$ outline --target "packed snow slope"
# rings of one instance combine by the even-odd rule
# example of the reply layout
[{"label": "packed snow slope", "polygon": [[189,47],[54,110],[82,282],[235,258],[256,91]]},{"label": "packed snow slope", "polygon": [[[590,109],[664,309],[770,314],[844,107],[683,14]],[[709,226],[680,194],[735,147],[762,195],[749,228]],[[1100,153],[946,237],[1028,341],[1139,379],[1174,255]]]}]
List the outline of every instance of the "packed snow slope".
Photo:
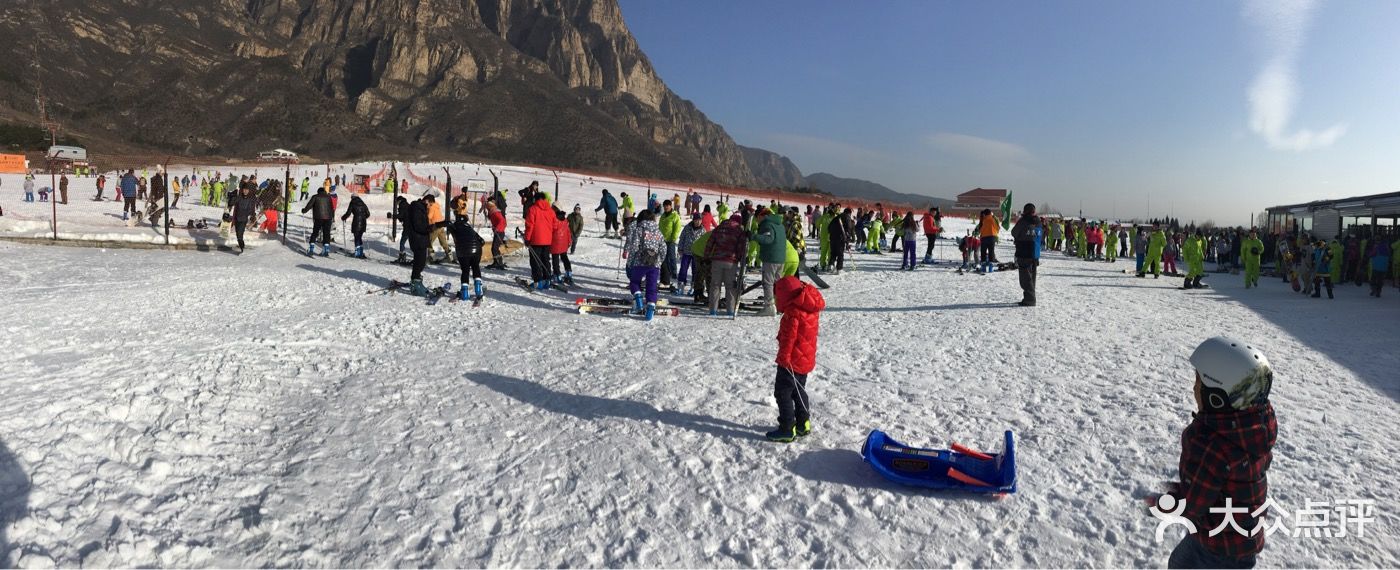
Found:
[{"label": "packed snow slope", "polygon": [[[575,264],[578,293],[527,293],[509,282],[527,263],[516,254],[509,274],[489,273],[483,307],[366,292],[408,272],[385,262],[392,251],[375,233],[370,260],[304,257],[299,237],[289,248],[270,240],[244,254],[0,245],[0,558],[22,567],[72,566],[491,566],[840,567],[1163,566],[1179,532],[1159,544],[1143,500],[1176,474],[1180,433],[1192,412],[1190,350],[1206,337],[1225,333],[1257,343],[1273,361],[1279,438],[1270,475],[1271,495],[1290,512],[1309,501],[1375,500],[1376,518],[1360,536],[1318,539],[1272,535],[1260,565],[1295,567],[1394,567],[1400,564],[1398,359],[1400,295],[1392,288],[1378,301],[1347,284],[1334,300],[1303,298],[1275,280],[1245,291],[1242,276],[1211,276],[1209,290],[1180,292],[1177,279],[1138,279],[1120,272],[1126,264],[1086,263],[1049,253],[1041,270],[1039,308],[1019,308],[1014,272],[956,275],[947,264],[898,273],[896,256],[853,255],[854,268],[828,279],[817,368],[809,380],[816,432],[794,444],[769,444],[761,435],[775,423],[772,384],[777,319],[743,316],[731,321],[686,315],[647,321],[574,312],[576,295],[621,296],[618,246],[591,216]],[[860,459],[859,446],[874,427],[915,446],[944,447],[950,440],[998,452],[1003,430],[1016,432],[1020,491],[1001,500],[899,487],[880,478]],[[429,266],[429,283],[457,282],[455,267]]]}]

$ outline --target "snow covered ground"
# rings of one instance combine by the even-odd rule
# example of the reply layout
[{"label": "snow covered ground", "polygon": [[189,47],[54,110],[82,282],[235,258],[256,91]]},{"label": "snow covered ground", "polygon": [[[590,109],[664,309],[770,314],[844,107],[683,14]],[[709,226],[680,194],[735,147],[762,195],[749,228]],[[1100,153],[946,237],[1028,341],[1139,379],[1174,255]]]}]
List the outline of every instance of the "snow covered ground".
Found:
[{"label": "snow covered ground", "polygon": [[[654,322],[573,312],[572,295],[523,293],[506,274],[487,274],[488,299],[481,308],[365,292],[406,274],[382,242],[370,247],[374,261],[306,257],[271,240],[245,254],[0,246],[0,556],[19,566],[654,566],[683,567],[1162,566],[1176,538],[1159,543],[1142,498],[1176,475],[1180,432],[1191,416],[1189,351],[1217,333],[1238,336],[1260,345],[1275,365],[1279,440],[1270,477],[1272,497],[1289,512],[1312,501],[1375,500],[1376,517],[1361,536],[1310,538],[1273,535],[1259,563],[1272,567],[1394,567],[1400,565],[1400,462],[1394,442],[1400,438],[1400,291],[1378,300],[1347,284],[1333,301],[1303,298],[1275,280],[1244,291],[1241,276],[1211,276],[1209,290],[1182,292],[1176,279],[1136,279],[1115,266],[1048,255],[1041,271],[1039,308],[1021,309],[1014,273],[956,275],[947,265],[900,274],[895,256],[855,255],[855,269],[829,279],[817,368],[810,379],[816,433],[788,446],[761,440],[775,420],[772,390],[776,319],[659,318]],[[943,447],[949,440],[997,451],[1003,430],[1016,432],[1020,491],[1001,500],[904,488],[882,480],[860,459],[859,446],[873,427],[913,445]],[[591,217],[574,265],[581,294],[619,295],[618,247]],[[599,188],[583,184],[564,204],[596,205]],[[10,178],[3,185],[6,217],[38,215],[14,206]],[[455,270],[430,265],[430,282],[456,282]],[[502,186],[518,189],[532,174],[521,173]]]}]

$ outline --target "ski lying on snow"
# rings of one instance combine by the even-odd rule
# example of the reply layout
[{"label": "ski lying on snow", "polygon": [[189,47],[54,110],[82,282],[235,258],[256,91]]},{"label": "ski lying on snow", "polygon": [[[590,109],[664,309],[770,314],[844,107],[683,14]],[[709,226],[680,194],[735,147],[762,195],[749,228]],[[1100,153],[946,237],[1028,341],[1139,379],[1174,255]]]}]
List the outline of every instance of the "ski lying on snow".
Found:
[{"label": "ski lying on snow", "polygon": [[[597,305],[582,304],[577,306],[580,314],[618,314],[637,317],[643,317],[643,314],[635,313],[631,306]],[[671,307],[656,307],[654,314],[656,316],[678,316],[682,313],[679,308]]]},{"label": "ski lying on snow", "polygon": [[[594,297],[580,297],[575,300],[575,305],[618,306],[625,306],[630,307],[633,303],[633,299]],[[658,299],[657,304],[658,308],[672,304],[668,299]],[[675,304],[680,305],[683,303],[676,303]]]}]

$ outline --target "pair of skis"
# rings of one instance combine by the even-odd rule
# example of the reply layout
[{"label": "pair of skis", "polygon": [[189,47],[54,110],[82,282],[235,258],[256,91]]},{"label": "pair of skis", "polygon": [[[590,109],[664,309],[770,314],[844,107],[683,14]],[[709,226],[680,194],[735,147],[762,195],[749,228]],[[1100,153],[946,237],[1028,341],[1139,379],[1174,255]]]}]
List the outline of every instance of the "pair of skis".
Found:
[{"label": "pair of skis", "polygon": [[[643,316],[635,311],[634,301],[628,299],[610,298],[580,297],[574,300],[579,314],[621,314],[631,316]],[[680,309],[672,306],[666,299],[658,299],[654,315],[659,316],[680,316]]]},{"label": "pair of skis", "polygon": [[[514,282],[528,292],[533,293],[541,291],[540,289],[536,288],[535,284],[519,276],[514,276]],[[570,291],[562,284],[556,283],[551,280],[550,283],[551,288],[567,294]]]}]

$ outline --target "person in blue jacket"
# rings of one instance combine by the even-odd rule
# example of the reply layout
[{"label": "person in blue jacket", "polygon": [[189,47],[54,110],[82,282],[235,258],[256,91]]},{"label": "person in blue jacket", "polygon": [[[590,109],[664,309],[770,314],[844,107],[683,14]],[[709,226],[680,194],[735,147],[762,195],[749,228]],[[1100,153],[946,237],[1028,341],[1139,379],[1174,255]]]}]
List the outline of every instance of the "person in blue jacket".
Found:
[{"label": "person in blue jacket", "polygon": [[619,207],[616,198],[612,196],[608,190],[604,188],[599,205],[594,212],[603,211],[605,216],[605,232],[603,237],[620,237],[618,233],[619,229],[618,214]]}]

